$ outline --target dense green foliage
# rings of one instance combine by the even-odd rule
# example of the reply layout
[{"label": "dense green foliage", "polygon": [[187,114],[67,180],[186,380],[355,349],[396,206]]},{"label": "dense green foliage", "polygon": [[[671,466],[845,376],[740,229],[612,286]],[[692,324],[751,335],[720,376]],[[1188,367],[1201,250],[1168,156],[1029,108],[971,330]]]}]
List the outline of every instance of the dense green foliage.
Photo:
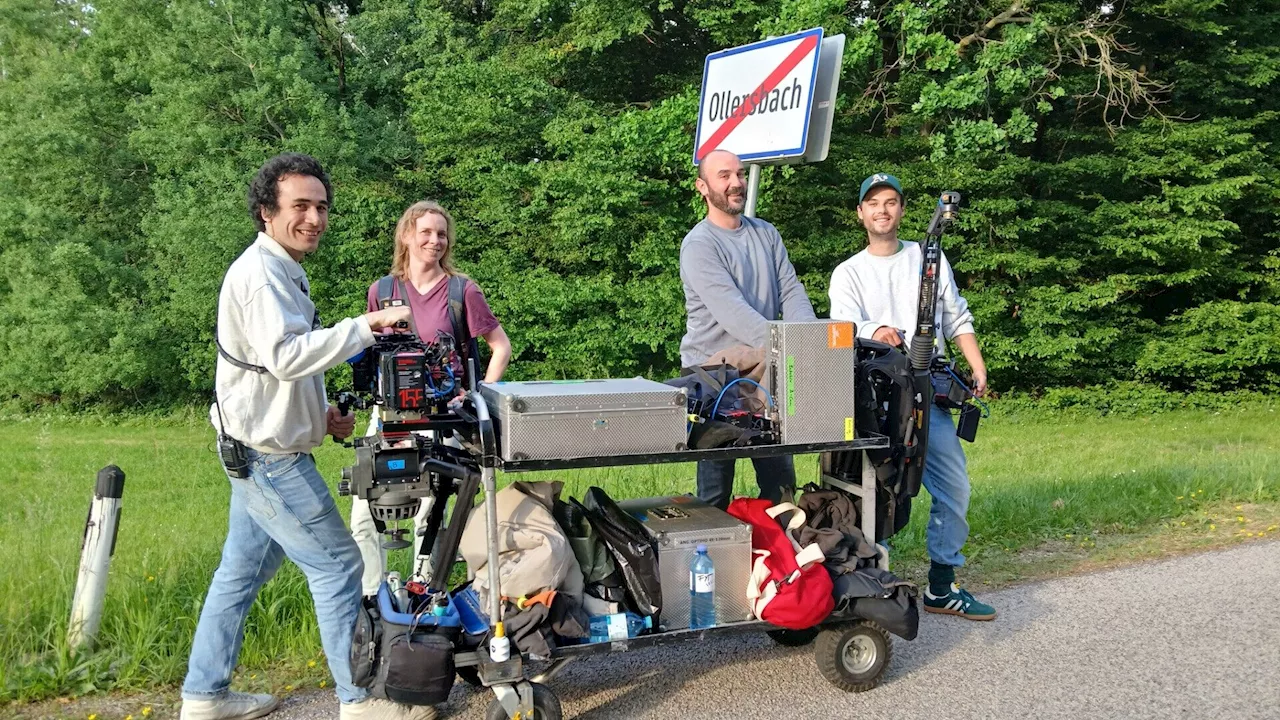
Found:
[{"label": "dense green foliage", "polygon": [[193,397],[210,386],[215,295],[224,268],[253,235],[243,199],[248,179],[265,158],[285,148],[313,153],[330,169],[338,192],[331,230],[307,266],[325,318],[357,312],[368,284],[389,267],[392,229],[401,209],[423,196],[442,200],[460,220],[460,263],[482,286],[514,341],[516,378],[672,373],[684,317],[677,265],[680,239],[702,212],[692,185],[692,140],[703,57],[714,50],[819,25],[848,37],[831,157],[822,164],[766,170],[759,214],[778,225],[817,308],[825,310],[829,271],[864,242],[854,211],[856,183],[873,171],[893,171],[909,188],[905,237],[920,235],[936,191],[958,188],[968,199],[961,226],[947,246],[976,314],[995,389],[1027,391],[1113,382],[1154,382],[1174,390],[1280,390],[1279,124],[1280,4],[1272,0],[1133,0],[1126,2],[739,0],[416,0],[152,2],[148,0],[2,0],[0,18],[0,397],[33,402],[55,399],[135,404]]}]

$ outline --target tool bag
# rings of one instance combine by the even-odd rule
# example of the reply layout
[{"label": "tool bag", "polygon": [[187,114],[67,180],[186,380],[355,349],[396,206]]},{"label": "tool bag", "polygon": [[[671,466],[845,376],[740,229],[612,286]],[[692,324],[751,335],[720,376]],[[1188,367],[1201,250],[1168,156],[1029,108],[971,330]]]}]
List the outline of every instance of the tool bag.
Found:
[{"label": "tool bag", "polygon": [[385,581],[380,587],[375,599],[365,598],[358,613],[352,641],[350,661],[353,685],[369,689],[373,697],[411,705],[434,705],[446,702],[455,678],[454,649],[461,632],[460,616],[451,601],[445,616],[403,613],[394,609],[388,587]]},{"label": "tool bag", "polygon": [[553,508],[553,515],[565,534],[581,569],[584,585],[584,606],[589,609],[607,607],[611,604],[624,603],[626,593],[622,578],[607,547],[588,519],[586,509],[571,497],[568,503],[557,499]]},{"label": "tool bag", "polygon": [[[801,548],[790,532],[805,525],[805,513],[790,502],[774,505],[763,499],[737,498],[730,503],[727,513],[752,526],[753,567],[746,594],[757,618],[783,628],[801,630],[815,626],[831,614],[834,607],[832,580],[823,564],[824,555],[815,543]],[[785,528],[779,521],[780,516],[788,523]]]},{"label": "tool bag", "polygon": [[917,636],[919,620],[918,591],[915,585],[898,577],[886,570],[874,567],[868,567],[835,576],[833,582],[837,616],[862,618],[873,621],[886,630],[909,641]]},{"label": "tool bag", "polygon": [[[869,432],[888,437],[890,447],[860,451],[834,451],[821,454],[822,473],[855,482],[859,482],[863,453],[871,462],[876,474],[876,537],[866,539],[877,542],[891,537],[903,529],[910,520],[913,500],[920,490],[919,474],[910,472],[907,464],[921,461],[916,455],[922,451],[916,442],[914,418],[918,412],[928,413],[933,398],[916,398],[911,368],[906,354],[884,343],[859,338],[855,341],[857,351],[855,425],[860,436],[866,437]],[[861,499],[854,501],[861,512]]]},{"label": "tool bag", "polygon": [[680,377],[664,381],[665,384],[686,389],[689,402],[689,412],[710,419],[717,400],[719,400],[719,412],[726,412],[740,409],[741,402],[739,398],[738,385],[730,384],[740,376],[738,369],[726,363],[722,364],[690,367],[682,369]]},{"label": "tool bag", "polygon": [[623,510],[599,487],[590,487],[584,497],[582,508],[588,520],[611,554],[624,582],[628,607],[642,617],[652,617],[654,626],[658,625],[662,603],[661,584],[657,553],[652,541],[642,525]]}]

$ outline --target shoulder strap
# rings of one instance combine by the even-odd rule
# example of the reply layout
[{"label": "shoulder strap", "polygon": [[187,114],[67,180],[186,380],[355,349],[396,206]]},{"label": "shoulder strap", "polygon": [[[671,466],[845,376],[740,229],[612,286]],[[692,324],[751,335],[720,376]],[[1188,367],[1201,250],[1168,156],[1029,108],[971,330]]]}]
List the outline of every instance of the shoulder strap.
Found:
[{"label": "shoulder strap", "polygon": [[[240,360],[232,356],[222,345],[219,338],[218,327],[215,317],[215,324],[213,328],[213,332],[215,344],[218,355],[234,366],[243,370],[260,374],[265,374],[269,372],[267,368],[263,366],[251,364]],[[221,285],[225,285],[226,278],[230,271],[230,267],[224,274]],[[314,319],[313,317],[313,324],[318,321],[318,310]],[[217,404],[216,387],[215,388],[215,404]],[[219,408],[220,421],[221,423],[221,413]]]},{"label": "shoulder strap", "polygon": [[265,374],[269,372],[268,368],[258,365],[254,365],[240,360],[229,354],[221,344],[218,335],[217,325],[215,323],[214,330],[214,339],[218,354],[229,363],[240,369],[261,374]]},{"label": "shoulder strap", "polygon": [[428,342],[432,339],[420,337],[416,326],[416,322],[413,315],[408,292],[403,281],[395,280],[394,284],[398,289],[402,300],[405,305],[410,307],[409,326],[410,330],[415,337],[418,337],[425,342]]},{"label": "shoulder strap", "polygon": [[448,308],[454,336],[457,343],[460,348],[471,340],[465,313],[465,300],[466,278],[456,275],[449,275],[448,280]]},{"label": "shoulder strap", "polygon": [[394,298],[396,282],[393,276],[389,274],[380,278],[377,283],[376,297],[380,310],[383,303]]},{"label": "shoulder strap", "polygon": [[[474,360],[476,372],[479,373],[480,356],[478,350],[478,344],[471,334],[467,320],[465,309],[465,295],[467,278],[457,275],[449,275],[448,280],[448,306],[450,319],[457,348],[461,354],[464,365],[464,369],[468,367],[468,360]],[[473,387],[480,378],[468,378],[468,386]]]}]

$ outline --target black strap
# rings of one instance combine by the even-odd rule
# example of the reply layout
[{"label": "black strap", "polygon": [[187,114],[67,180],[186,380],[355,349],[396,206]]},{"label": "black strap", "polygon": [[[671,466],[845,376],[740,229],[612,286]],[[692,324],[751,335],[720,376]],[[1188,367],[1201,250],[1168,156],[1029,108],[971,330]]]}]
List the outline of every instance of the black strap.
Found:
[{"label": "black strap", "polygon": [[[238,359],[231,355],[221,344],[218,334],[218,326],[215,324],[213,331],[216,348],[219,355],[228,362],[234,366],[244,370],[261,374],[270,373],[267,367],[256,365]],[[312,326],[312,332],[322,328],[322,323],[317,309],[313,315]]]},{"label": "black strap", "polygon": [[379,279],[377,286],[377,300],[379,309],[384,308],[386,302],[394,299],[395,287],[395,278],[391,275],[386,275]]},{"label": "black strap", "polygon": [[[411,311],[408,319],[409,328],[413,335],[420,338],[410,303],[407,289],[403,281],[396,281],[396,285],[399,293],[406,306],[409,306]],[[421,338],[425,341],[427,339]]]},{"label": "black strap", "polygon": [[[448,280],[448,309],[456,344],[462,356],[465,372],[468,358],[473,359],[478,371],[480,359],[478,344],[469,329],[465,309],[465,295],[467,278],[457,275],[449,275]],[[469,378],[468,387],[473,386],[480,378]]]},{"label": "black strap", "polygon": [[215,323],[214,330],[214,336],[216,348],[219,355],[228,362],[234,366],[244,370],[261,374],[265,374],[269,372],[268,368],[258,365],[254,365],[240,360],[229,354],[221,344],[218,335],[218,329]]}]

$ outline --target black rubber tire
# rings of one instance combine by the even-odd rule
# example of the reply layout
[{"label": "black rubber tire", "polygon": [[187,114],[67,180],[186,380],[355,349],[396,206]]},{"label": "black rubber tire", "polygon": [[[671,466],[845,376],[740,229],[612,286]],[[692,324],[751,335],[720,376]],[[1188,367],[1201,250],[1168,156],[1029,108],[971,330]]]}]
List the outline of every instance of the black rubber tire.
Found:
[{"label": "black rubber tire", "polygon": [[815,627],[802,630],[797,630],[783,629],[767,631],[767,634],[773,641],[782,646],[789,647],[801,647],[806,646],[814,642],[819,633],[822,628]]},{"label": "black rubber tire", "polygon": [[863,620],[856,623],[824,629],[819,633],[815,643],[815,656],[817,667],[824,678],[834,686],[847,692],[862,692],[870,690],[879,684],[892,656],[892,644],[888,633],[873,622]]},{"label": "black rubber tire", "polygon": [[[551,689],[539,683],[531,683],[533,694],[534,716],[532,720],[563,720],[563,714],[559,699]],[[499,701],[495,698],[488,707],[486,714],[486,720],[509,720],[508,714]]]},{"label": "black rubber tire", "polygon": [[479,676],[478,668],[474,666],[456,667],[455,669],[457,676],[470,686],[476,688],[484,687]]}]

